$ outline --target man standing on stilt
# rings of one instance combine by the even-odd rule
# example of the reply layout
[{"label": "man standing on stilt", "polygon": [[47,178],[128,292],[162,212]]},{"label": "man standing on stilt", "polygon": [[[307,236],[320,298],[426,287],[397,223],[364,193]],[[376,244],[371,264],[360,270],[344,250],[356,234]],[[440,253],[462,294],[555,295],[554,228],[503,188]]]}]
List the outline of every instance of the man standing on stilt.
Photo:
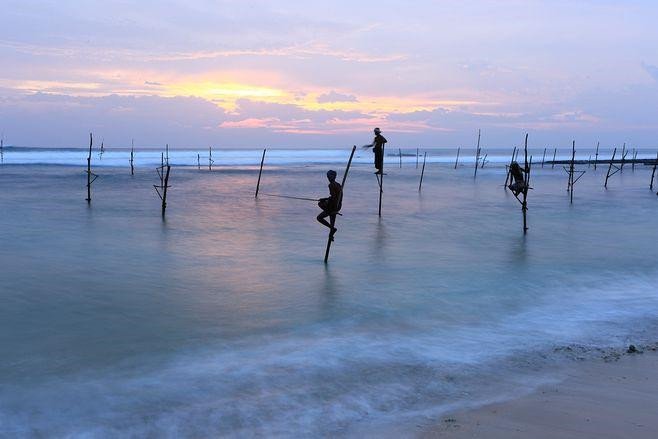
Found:
[{"label": "man standing on stilt", "polygon": [[[337,174],[334,170],[329,170],[327,173],[327,177],[329,181],[329,185],[330,197],[326,198],[321,198],[318,202],[318,206],[323,210],[317,217],[318,222],[331,229],[330,239],[333,241],[333,237],[337,230],[335,223],[336,215],[340,213],[342,202],[342,188],[341,184],[335,181]],[[327,217],[330,217],[330,222],[325,221]]]},{"label": "man standing on stilt", "polygon": [[375,156],[374,160],[375,168],[378,170],[374,173],[381,175],[383,172],[384,146],[387,141],[381,134],[380,128],[375,128],[374,131],[375,136],[372,144],[368,145],[364,145],[364,148],[368,148],[372,147]]}]

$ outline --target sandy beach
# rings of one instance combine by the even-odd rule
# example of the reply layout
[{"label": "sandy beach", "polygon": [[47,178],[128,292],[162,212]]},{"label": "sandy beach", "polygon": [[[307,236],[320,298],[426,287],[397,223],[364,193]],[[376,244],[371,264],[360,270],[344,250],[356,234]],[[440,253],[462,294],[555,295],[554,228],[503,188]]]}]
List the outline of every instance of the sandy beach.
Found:
[{"label": "sandy beach", "polygon": [[442,417],[440,423],[428,428],[418,426],[420,438],[485,438],[489,439],[504,438],[552,438],[655,438],[658,431],[658,355],[655,346],[635,354],[625,354],[617,358],[612,357],[605,360],[590,360],[574,366],[573,370],[565,380],[555,384],[543,386],[531,394],[510,401],[492,404],[472,410],[459,412]]}]

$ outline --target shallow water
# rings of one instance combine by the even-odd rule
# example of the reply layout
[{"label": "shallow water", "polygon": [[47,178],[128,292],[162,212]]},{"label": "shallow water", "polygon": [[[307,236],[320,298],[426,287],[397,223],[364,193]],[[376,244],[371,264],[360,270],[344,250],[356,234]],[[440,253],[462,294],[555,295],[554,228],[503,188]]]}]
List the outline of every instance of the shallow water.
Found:
[{"label": "shallow water", "polygon": [[[0,432],[4,435],[190,435],[348,435],[360,427],[437,414],[446,409],[512,394],[558,376],[562,358],[553,350],[573,343],[592,349],[655,341],[658,306],[657,196],[648,189],[650,170],[642,165],[613,176],[604,191],[605,168],[590,169],[577,184],[573,205],[569,205],[563,169],[535,166],[529,200],[529,233],[523,237],[520,204],[503,188],[504,168],[494,163],[478,171],[476,180],[469,165],[454,170],[446,159],[428,165],[420,194],[415,158],[406,158],[401,170],[394,158],[388,158],[382,220],[377,217],[377,182],[363,153],[350,172],[329,265],[322,264],[327,231],[314,220],[319,208],[312,202],[253,195],[258,168],[254,164],[216,165],[212,172],[179,166],[173,168],[166,221],[161,221],[154,169],[141,166],[132,178],[126,168],[100,167],[90,207],[86,205],[82,167],[7,164],[0,167],[0,263],[2,268],[0,322]],[[298,159],[266,166],[261,192],[316,198],[326,194],[325,161],[342,173],[349,150],[327,157]]]}]

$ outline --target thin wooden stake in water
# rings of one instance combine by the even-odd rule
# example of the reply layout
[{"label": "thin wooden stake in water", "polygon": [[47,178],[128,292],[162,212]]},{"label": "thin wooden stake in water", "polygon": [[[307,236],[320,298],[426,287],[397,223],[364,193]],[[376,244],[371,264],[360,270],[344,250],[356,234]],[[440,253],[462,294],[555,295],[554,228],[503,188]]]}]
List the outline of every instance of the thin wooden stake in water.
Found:
[{"label": "thin wooden stake in water", "polygon": [[475,162],[474,175],[474,179],[477,175],[477,171],[479,163],[480,149],[481,130],[478,130],[478,137],[476,151]]},{"label": "thin wooden stake in water", "polygon": [[458,163],[460,152],[460,147],[458,147],[458,149],[455,162],[454,169],[457,169]]},{"label": "thin wooden stake in water", "polygon": [[514,147],[510,162],[510,163],[507,167],[506,179],[504,185],[504,189],[507,190],[508,184],[510,184],[511,183],[510,178],[510,171],[512,162],[514,162],[516,153],[517,151],[517,147]]},{"label": "thin wooden stake in water", "polygon": [[424,158],[422,168],[419,185],[419,192],[421,191],[422,187],[424,172],[425,167],[426,163],[426,157],[427,153],[425,151],[424,155]]},{"label": "thin wooden stake in water", "polygon": [[381,216],[382,207],[383,187],[384,172],[385,150],[385,145],[386,144],[382,145],[382,161],[381,174],[378,179],[380,191],[379,192],[379,199],[378,214],[380,218]]},{"label": "thin wooden stake in water", "polygon": [[200,164],[200,155],[198,152],[197,157],[197,162],[198,170],[200,170],[201,169]]},{"label": "thin wooden stake in water", "polygon": [[402,155],[401,148],[399,148],[399,167],[402,168]]},{"label": "thin wooden stake in water", "polygon": [[484,157],[482,159],[481,166],[479,167],[483,168],[487,161],[488,153],[485,153]]},{"label": "thin wooden stake in water", "polygon": [[210,172],[212,170],[212,166],[214,162],[214,161],[212,158],[212,147],[209,147],[209,152],[208,167]]},{"label": "thin wooden stake in water", "polygon": [[166,198],[167,200],[167,192],[168,186],[169,188],[168,181],[169,179],[171,166],[168,163],[166,166],[166,173],[164,177],[163,193],[162,198],[162,216],[164,219],[167,205]]},{"label": "thin wooden stake in water", "polygon": [[615,157],[617,148],[614,148],[612,157],[610,161],[608,170],[606,176],[604,186],[607,190],[607,184],[609,177],[615,173],[620,169],[615,166],[616,170],[617,169],[615,172],[611,173],[611,171]]},{"label": "thin wooden stake in water", "polygon": [[[92,178],[91,165],[92,148],[93,142],[93,136],[90,132],[90,140],[89,151],[87,159],[87,196],[86,200],[89,204],[91,200],[91,185],[93,182]],[[95,176],[94,179],[95,181]]]},{"label": "thin wooden stake in water", "polygon": [[598,169],[597,168],[599,152],[599,148],[600,142],[597,142],[596,152],[595,153],[594,170]]},{"label": "thin wooden stake in water", "polygon": [[[342,189],[341,194],[341,206],[342,204],[342,197],[343,197],[346,180],[352,161],[354,154],[356,150],[356,146],[353,146],[347,165],[345,172],[342,179],[341,185]],[[330,217],[330,222],[332,229],[330,229],[329,235],[325,252],[324,263],[327,263],[331,246],[332,240],[331,231],[335,225],[336,215]]]},{"label": "thin wooden stake in water", "polygon": [[[530,165],[528,161],[527,147],[528,139],[528,134],[526,134],[525,139],[525,145],[524,149],[525,159],[525,182],[523,192],[522,210],[523,216],[523,229],[524,235],[526,234],[528,229],[527,224],[527,196],[529,188],[530,180]],[[530,161],[533,159],[531,157]]]},{"label": "thin wooden stake in water", "polygon": [[0,163],[4,163],[4,137],[2,134],[2,136],[0,139]]},{"label": "thin wooden stake in water", "polygon": [[266,149],[263,150],[263,151],[258,178],[256,190],[255,194],[255,198],[259,197],[258,196],[259,189],[261,178],[263,168],[264,160],[266,152]]},{"label": "thin wooden stake in water", "polygon": [[547,148],[544,148],[542,159],[541,167],[543,168],[544,166],[545,158],[547,150]]},{"label": "thin wooden stake in water", "polygon": [[569,175],[568,185],[568,189],[570,192],[570,204],[574,203],[573,202],[574,180],[574,176],[575,170],[574,172],[575,152],[575,141],[573,141],[572,146],[572,157],[570,162]]},{"label": "thin wooden stake in water", "polygon": [[416,169],[418,169],[419,161],[419,148],[417,148],[416,157]]},{"label": "thin wooden stake in water", "polygon": [[554,168],[555,164],[557,149],[558,148],[554,148],[554,151],[552,165],[552,169]]},{"label": "thin wooden stake in water", "polygon": [[623,169],[625,162],[625,160],[627,153],[625,149],[625,145],[627,145],[624,143],[622,148],[621,159],[621,163],[619,168],[619,172],[623,173]]},{"label": "thin wooden stake in water", "polygon": [[134,138],[131,142],[131,148],[130,161],[131,175],[134,175]]},{"label": "thin wooden stake in water", "polygon": [[169,164],[169,148],[168,144],[166,144],[165,155],[165,162],[168,166]]},{"label": "thin wooden stake in water", "polygon": [[656,160],[654,163],[652,173],[650,186],[650,190],[653,190],[654,178],[656,172],[656,168],[658,164],[658,151],[656,155]]}]

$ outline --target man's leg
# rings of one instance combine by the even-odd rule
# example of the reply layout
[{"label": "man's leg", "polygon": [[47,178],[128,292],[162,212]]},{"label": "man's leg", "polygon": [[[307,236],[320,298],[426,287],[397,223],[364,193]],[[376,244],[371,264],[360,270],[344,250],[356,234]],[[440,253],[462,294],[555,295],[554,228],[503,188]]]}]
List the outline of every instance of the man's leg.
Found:
[{"label": "man's leg", "polygon": [[330,214],[330,213],[326,211],[322,211],[316,218],[318,222],[319,222],[328,228],[332,229],[333,228],[331,224],[324,219],[331,215]]}]

